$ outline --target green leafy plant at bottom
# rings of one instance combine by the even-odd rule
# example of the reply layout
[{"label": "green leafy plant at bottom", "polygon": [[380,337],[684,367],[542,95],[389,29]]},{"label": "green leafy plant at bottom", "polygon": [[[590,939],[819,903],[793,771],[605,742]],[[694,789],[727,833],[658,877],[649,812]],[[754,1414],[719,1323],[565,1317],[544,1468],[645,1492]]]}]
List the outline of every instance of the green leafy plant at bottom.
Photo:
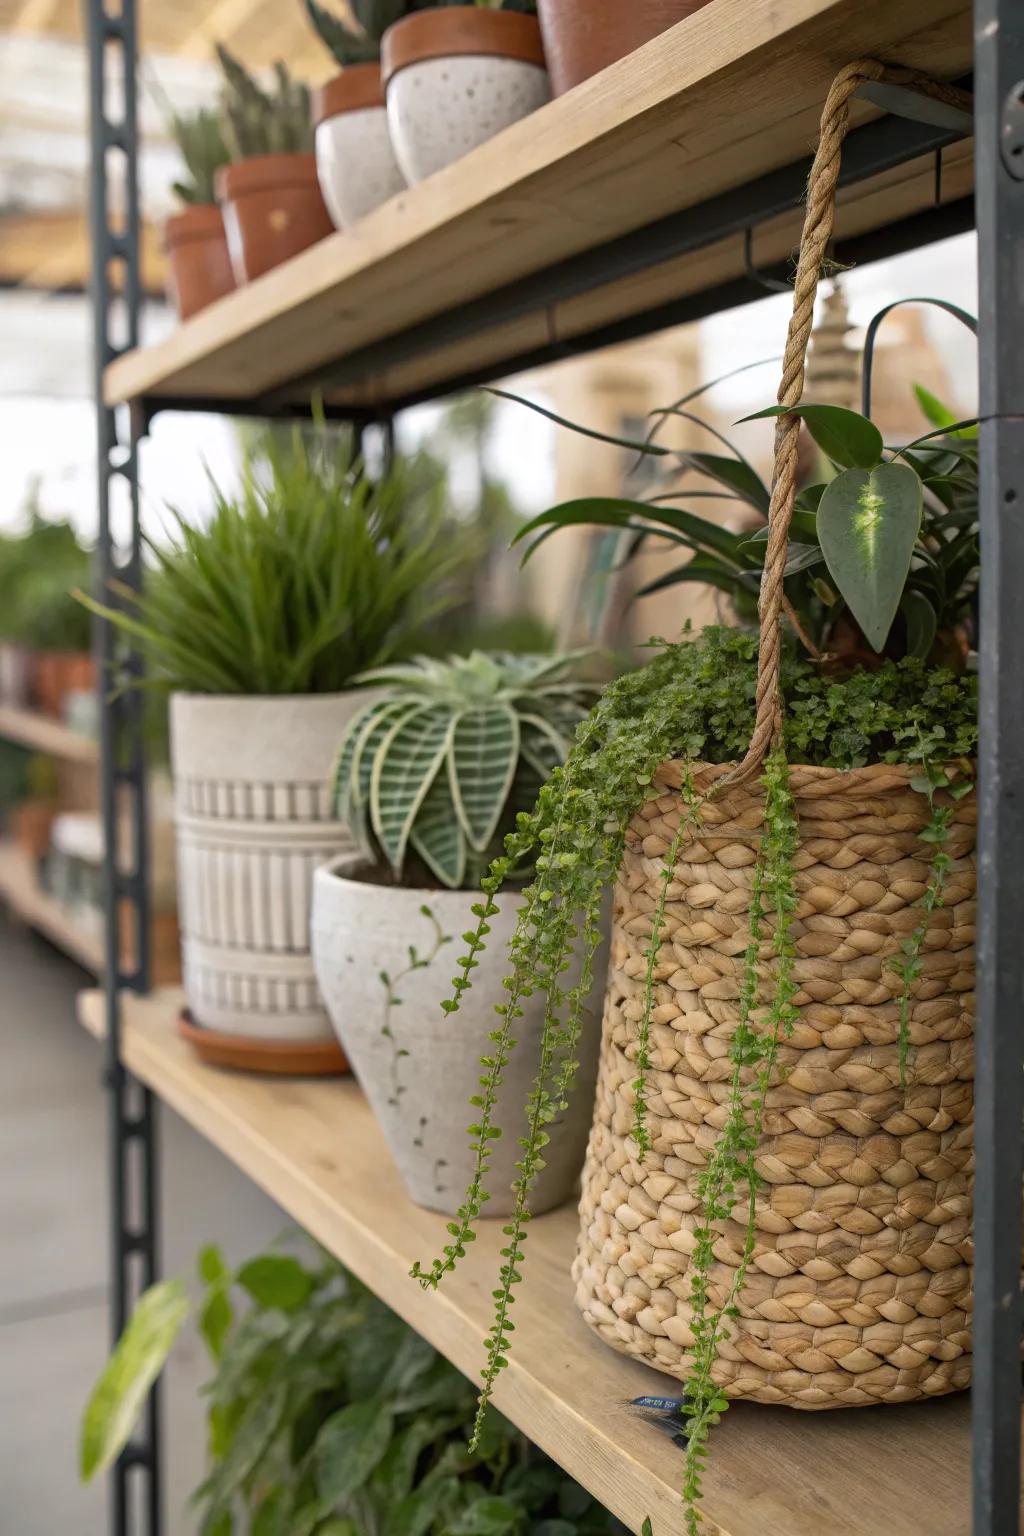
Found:
[{"label": "green leafy plant at bottom", "polygon": [[[208,1390],[210,1472],[196,1495],[202,1536],[466,1536],[625,1536],[625,1528],[504,1419],[495,1414],[474,1453],[465,1446],[476,1392],[460,1373],[330,1257],[317,1251],[307,1263],[282,1252],[269,1252],[230,1272],[217,1248],[208,1246],[198,1257],[203,1290],[197,1319],[215,1368]],[[184,1283],[170,1280],[154,1287],[142,1298],[86,1409],[82,1427],[81,1472],[86,1480],[110,1465],[126,1443],[148,1389],[159,1373],[192,1306]]]},{"label": "green leafy plant at bottom", "polygon": [[[523,813],[487,877],[446,1011],[457,1011],[487,938],[497,892],[526,863],[535,868],[510,945],[510,973],[473,1106],[474,1175],[441,1255],[412,1274],[434,1288],[465,1254],[486,1203],[492,1143],[501,1135],[495,1110],[524,998],[538,992],[546,999],[545,1029],[515,1184],[515,1208],[508,1220],[473,1442],[485,1431],[485,1409],[512,1342],[511,1305],[522,1274],[533,1184],[542,1165],[548,1124],[566,1108],[577,1070],[582,1009],[600,936],[601,903],[621,864],[629,823],[651,793],[656,770],[669,757],[684,764],[684,824],[700,819],[701,803],[688,782],[686,764],[735,762],[747,749],[754,723],[758,641],[752,633],[711,627],[696,640],[665,648],[650,665],[613,683],[580,726],[566,763],[553,771],[531,813]],[[686,1389],[687,1448],[684,1499],[688,1529],[695,1532],[708,1430],[728,1403],[714,1381],[714,1365],[753,1255],[758,1177],[755,1164],[765,1101],[780,1043],[794,1022],[793,947],[789,931],[795,904],[796,820],[789,783],[789,761],[849,770],[870,762],[917,763],[921,771],[917,784],[928,784],[932,843],[941,857],[950,818],[934,793],[949,783],[970,790],[969,760],[977,741],[977,679],[908,659],[832,676],[786,650],[780,681],[787,710],[780,744],[762,769],[765,804],[741,986],[741,1016],[730,1046],[733,1074],[725,1124],[702,1173],[700,1225],[689,1274],[695,1339],[694,1364]],[[725,1300],[712,1302],[709,1284],[717,1222],[731,1218],[745,1222],[743,1260]],[[657,903],[647,953],[643,1018],[649,1023],[664,904]],[[924,923],[900,960],[906,998],[899,1011],[905,1025]],[[644,1023],[637,1042],[637,1145],[644,1148]],[[932,866],[923,919],[941,897],[942,858]],[[581,984],[567,988],[562,982],[572,955],[582,956]],[[665,864],[671,878],[674,860],[671,847]]]}]

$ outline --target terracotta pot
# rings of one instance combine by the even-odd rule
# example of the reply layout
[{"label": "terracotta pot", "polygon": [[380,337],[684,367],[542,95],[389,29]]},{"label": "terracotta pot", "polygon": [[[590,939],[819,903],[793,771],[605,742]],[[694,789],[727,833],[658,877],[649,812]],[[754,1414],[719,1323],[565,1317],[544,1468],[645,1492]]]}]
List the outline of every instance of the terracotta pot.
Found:
[{"label": "terracotta pot", "polygon": [[61,712],[62,697],[60,681],[60,653],[52,652],[37,652],[32,659],[31,668],[31,691],[34,702],[43,713],[54,716],[59,716]]},{"label": "terracotta pot", "polygon": [[195,204],[167,220],[164,227],[164,245],[168,262],[168,292],[180,318],[185,320],[235,288],[235,281],[228,252],[221,209],[213,204]]},{"label": "terracotta pot", "polygon": [[237,284],[248,282],[304,250],[332,232],[332,225],[318,185],[315,160],[313,154],[281,154],[252,157],[221,168],[216,177],[217,196],[221,206],[231,263]]},{"label": "terracotta pot", "polygon": [[407,185],[395,157],[388,128],[384,89],[378,63],[349,66],[314,93],[315,154],[318,178],[325,203],[337,229],[346,228],[402,190]]},{"label": "terracotta pot", "polygon": [[57,652],[57,671],[61,714],[66,696],[72,692],[87,693],[95,692],[97,684],[96,669],[94,659],[90,652]]},{"label": "terracotta pot", "polygon": [[639,47],[707,4],[709,0],[538,0],[538,11],[553,94],[558,96]]},{"label": "terracotta pot", "polygon": [[398,163],[408,182],[416,184],[546,103],[550,95],[539,26],[534,16],[465,6],[455,6],[411,13],[386,31],[382,44],[382,73],[387,93],[388,126]]},{"label": "terracotta pot", "polygon": [[16,844],[34,865],[49,852],[51,829],[60,809],[55,802],[48,800],[28,800],[14,807],[10,813],[11,831]]}]

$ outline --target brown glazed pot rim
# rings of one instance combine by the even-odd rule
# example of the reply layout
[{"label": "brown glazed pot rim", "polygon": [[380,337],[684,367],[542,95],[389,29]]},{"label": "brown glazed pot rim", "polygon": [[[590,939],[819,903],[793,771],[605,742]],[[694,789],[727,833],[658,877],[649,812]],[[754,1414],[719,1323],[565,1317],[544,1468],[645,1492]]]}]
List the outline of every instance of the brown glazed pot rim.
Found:
[{"label": "brown glazed pot rim", "polygon": [[518,12],[493,11],[471,5],[457,6],[414,12],[395,23],[385,33],[382,41],[381,70],[385,88],[397,72],[410,65],[432,59],[455,56],[494,56],[546,67],[539,24],[535,16]]},{"label": "brown glazed pot rim", "polygon": [[312,118],[314,127],[335,116],[354,111],[385,107],[385,93],[379,64],[370,62],[348,66],[312,92]]},{"label": "brown glazed pot rim", "polygon": [[219,202],[228,201],[246,193],[271,190],[281,187],[308,184],[318,187],[315,158],[311,152],[254,156],[222,166],[216,174],[215,185]]},{"label": "brown glazed pot rim", "polygon": [[193,240],[203,240],[211,238],[223,238],[223,220],[220,208],[216,203],[188,204],[177,213],[168,217],[163,225],[163,244],[165,249]]}]

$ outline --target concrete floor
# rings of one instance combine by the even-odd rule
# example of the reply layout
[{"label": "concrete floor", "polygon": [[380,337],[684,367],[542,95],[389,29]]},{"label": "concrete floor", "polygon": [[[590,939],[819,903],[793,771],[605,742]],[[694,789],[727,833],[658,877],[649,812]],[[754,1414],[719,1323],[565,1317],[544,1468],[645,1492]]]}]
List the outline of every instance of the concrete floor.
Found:
[{"label": "concrete floor", "polygon": [[[107,1352],[107,1222],[105,1116],[98,1047],[74,1022],[74,997],[91,979],[43,941],[0,916],[0,1284],[0,1536],[107,1536],[105,1487],[82,1488],[77,1481],[78,1420],[85,1400]],[[161,1110],[163,1273],[191,1275],[196,1251],[206,1241],[219,1241],[234,1262],[262,1250],[288,1223],[268,1199],[175,1115]],[[165,1473],[167,1489],[167,1536],[196,1536],[185,1504],[203,1474],[205,1425],[198,1389],[208,1373],[202,1347],[193,1334],[179,1342],[165,1385]]]}]

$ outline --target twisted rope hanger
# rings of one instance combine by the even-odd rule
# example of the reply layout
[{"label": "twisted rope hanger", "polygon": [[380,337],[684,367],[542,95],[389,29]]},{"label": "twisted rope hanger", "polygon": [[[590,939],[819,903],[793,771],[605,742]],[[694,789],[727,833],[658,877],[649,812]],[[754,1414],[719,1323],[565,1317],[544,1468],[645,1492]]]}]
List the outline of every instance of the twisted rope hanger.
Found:
[{"label": "twisted rope hanger", "polygon": [[[880,82],[903,86],[948,105],[971,111],[972,99],[968,93],[907,68],[887,66],[873,59],[859,59],[842,68],[833,80],[821,116],[819,140],[809,177],[793,301],[777,401],[789,409],[801,403],[815,301],[823,262],[834,228],[836,195],[843,146],[849,127],[849,102],[863,83]],[[792,414],[777,418],[766,556],[759,597],[759,648],[755,723],[748,752],[740,764],[716,784],[716,790],[754,778],[781,733],[783,716],[780,676],[783,612],[789,608],[783,588],[791,521],[795,502],[800,418]]]}]

